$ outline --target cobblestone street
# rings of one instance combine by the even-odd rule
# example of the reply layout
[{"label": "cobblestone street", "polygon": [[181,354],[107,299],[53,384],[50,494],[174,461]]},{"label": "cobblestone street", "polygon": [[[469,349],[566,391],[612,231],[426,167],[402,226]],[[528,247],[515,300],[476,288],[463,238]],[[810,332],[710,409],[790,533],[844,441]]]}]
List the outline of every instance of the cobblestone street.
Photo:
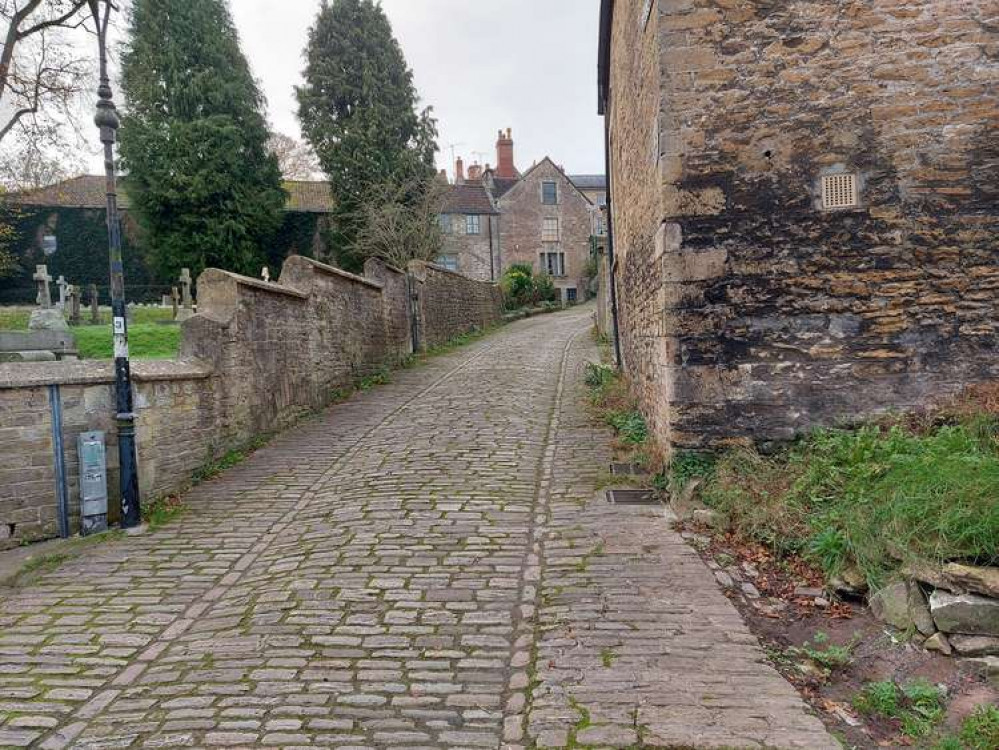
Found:
[{"label": "cobblestone street", "polygon": [[596,488],[610,458],[608,433],[592,424],[583,401],[582,371],[596,356],[589,308],[518,322],[471,346],[394,375],[392,383],[357,396],[279,437],[240,466],[188,493],[189,513],[159,531],[95,546],[21,590],[0,592],[0,747],[77,748],[296,747],[350,748],[801,748],[829,750],[840,747],[771,665],[708,569],[671,529],[661,509],[611,506]]}]

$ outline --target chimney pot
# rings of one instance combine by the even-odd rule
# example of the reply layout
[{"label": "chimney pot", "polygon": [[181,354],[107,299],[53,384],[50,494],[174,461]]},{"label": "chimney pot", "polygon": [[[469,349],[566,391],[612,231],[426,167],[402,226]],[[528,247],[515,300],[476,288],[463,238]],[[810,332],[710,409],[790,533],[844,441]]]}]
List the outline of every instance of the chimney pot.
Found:
[{"label": "chimney pot", "polygon": [[456,184],[462,184],[465,182],[464,163],[462,158],[458,157],[456,160],[455,171],[455,178]]}]

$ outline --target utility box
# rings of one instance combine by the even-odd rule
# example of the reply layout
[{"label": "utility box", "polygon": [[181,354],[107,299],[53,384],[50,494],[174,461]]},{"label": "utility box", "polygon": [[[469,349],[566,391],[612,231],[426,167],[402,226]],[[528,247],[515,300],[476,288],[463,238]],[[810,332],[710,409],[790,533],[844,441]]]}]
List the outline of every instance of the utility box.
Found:
[{"label": "utility box", "polygon": [[88,432],[78,435],[78,450],[80,474],[81,524],[81,534],[85,536],[106,531],[108,527],[108,502],[105,436],[103,432]]}]

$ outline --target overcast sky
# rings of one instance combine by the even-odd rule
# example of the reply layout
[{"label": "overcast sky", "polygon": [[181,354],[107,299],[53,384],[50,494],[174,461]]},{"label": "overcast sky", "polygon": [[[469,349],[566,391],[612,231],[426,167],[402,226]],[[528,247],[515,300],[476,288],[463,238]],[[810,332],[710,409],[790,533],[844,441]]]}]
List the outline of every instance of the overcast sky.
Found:
[{"label": "overcast sky", "polygon": [[[451,171],[451,146],[467,162],[495,163],[495,143],[498,129],[513,128],[516,165],[523,170],[547,155],[571,173],[603,173],[602,122],[596,114],[596,67],[599,0],[381,0],[413,73],[423,104],[433,106],[440,126],[438,165]],[[297,137],[299,133],[293,87],[301,81],[303,46],[320,4],[319,0],[229,0],[246,55],[267,96],[270,121],[275,129]],[[90,169],[100,171],[101,159],[93,159]]]}]

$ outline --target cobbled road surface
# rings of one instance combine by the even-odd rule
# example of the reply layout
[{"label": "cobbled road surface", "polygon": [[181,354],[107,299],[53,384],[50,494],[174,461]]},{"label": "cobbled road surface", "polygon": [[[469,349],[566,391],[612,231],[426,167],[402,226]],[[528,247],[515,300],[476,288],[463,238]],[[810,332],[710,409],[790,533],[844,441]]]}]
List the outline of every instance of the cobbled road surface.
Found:
[{"label": "cobbled road surface", "polygon": [[586,362],[596,360],[587,309],[519,322],[467,348],[434,360],[287,432],[244,464],[188,493],[189,513],[160,531],[94,546],[26,588],[0,593],[0,746],[46,748],[465,748],[838,748],[791,687],[767,664],[762,651],[698,557],[670,528],[660,509],[610,506],[596,489],[609,461],[609,435],[586,414],[582,377]]}]

